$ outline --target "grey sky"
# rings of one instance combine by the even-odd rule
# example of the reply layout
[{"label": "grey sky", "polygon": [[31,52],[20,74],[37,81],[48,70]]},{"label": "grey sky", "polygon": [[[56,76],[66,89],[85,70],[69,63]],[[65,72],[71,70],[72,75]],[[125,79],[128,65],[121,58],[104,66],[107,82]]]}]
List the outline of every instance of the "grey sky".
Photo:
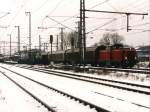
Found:
[{"label": "grey sky", "polygon": [[[30,11],[32,19],[32,47],[38,44],[38,35],[40,34],[43,42],[48,40],[50,34],[56,35],[61,31],[57,28],[53,28],[45,30],[40,30],[36,28],[40,26],[47,27],[61,27],[63,26],[51,20],[53,19],[60,22],[70,28],[71,29],[67,29],[66,27],[65,31],[68,32],[72,29],[76,29],[77,25],[76,22],[79,21],[79,14],[79,4],[80,0],[0,0],[0,41],[9,41],[8,34],[12,34],[12,41],[17,42],[17,29],[13,26],[19,25],[21,28],[21,43],[28,44],[28,16],[24,15],[26,11]],[[150,29],[149,23],[149,16],[141,17],[143,16],[130,16],[130,26],[133,26],[132,29],[136,29],[127,33],[126,28],[126,19],[125,15],[111,14],[96,13],[90,12],[86,12],[86,16],[91,18],[86,19],[86,30],[87,32],[94,30],[94,31],[89,33],[87,36],[87,44],[90,45],[98,41],[102,37],[103,33],[112,32],[107,29],[118,29],[117,32],[125,37],[126,44],[137,46],[138,45],[146,45],[150,44],[150,36],[148,31],[142,31]],[[149,9],[149,0],[85,0],[86,4],[86,10],[91,8],[97,10],[119,11],[130,12],[137,12],[144,13],[142,12],[148,13]],[[118,19],[107,25],[103,25],[115,18]],[[55,16],[75,16],[74,18],[66,17],[52,17]],[[51,16],[50,18],[46,18],[46,16]],[[65,19],[69,19],[67,21],[63,22]],[[18,45],[14,43],[13,46]],[[89,37],[95,37],[92,39]],[[11,14],[6,14],[9,12]],[[2,28],[7,27],[9,28]],[[3,44],[0,45],[3,46]]]}]

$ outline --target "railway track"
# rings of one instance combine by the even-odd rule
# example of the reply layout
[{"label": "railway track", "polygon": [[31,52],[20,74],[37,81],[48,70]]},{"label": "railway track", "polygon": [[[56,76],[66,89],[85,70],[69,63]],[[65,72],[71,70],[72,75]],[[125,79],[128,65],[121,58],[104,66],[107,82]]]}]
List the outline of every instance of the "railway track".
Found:
[{"label": "railway track", "polygon": [[[47,88],[51,90],[57,92],[55,93],[60,94],[64,97],[66,97],[73,101],[74,101],[82,105],[83,106],[89,106],[91,110],[92,109],[93,109],[97,111],[98,112],[110,112],[110,111],[96,105],[86,101],[86,100],[81,99],[76,97],[64,92],[57,89],[49,86],[49,85],[44,84],[40,82],[25,76],[21,74],[16,72],[4,67],[0,66],[1,68],[6,70],[7,71],[8,71],[18,76],[28,80],[37,84],[45,88]],[[15,78],[12,78],[7,75],[3,72],[2,71],[3,75],[4,75],[9,79],[12,81],[18,86],[30,95],[39,102],[43,105],[49,110],[53,112],[57,112],[57,110],[50,106],[42,100],[34,95],[34,93],[32,93],[21,84],[18,83],[18,81],[15,81]],[[32,85],[30,82],[30,86]],[[23,81],[22,83],[24,83]]]},{"label": "railway track", "polygon": [[[130,100],[130,98],[128,99],[124,98],[120,96],[119,97],[115,95],[114,96],[110,94],[108,94],[105,92],[97,91],[97,88],[96,90],[92,90],[88,92],[94,93],[93,96],[95,94],[106,97],[113,99],[120,100],[118,101],[124,102],[128,102],[129,103],[137,106],[140,107],[147,109],[148,109],[148,112],[150,108],[149,107],[149,102],[148,105],[144,103],[137,102],[133,100]],[[38,75],[35,75],[31,76],[33,79],[41,81],[44,80],[41,78],[43,77],[44,78],[42,74],[40,75],[39,73],[39,79],[38,77],[36,78],[34,78]],[[143,94],[136,94],[134,95],[133,91],[132,93],[135,97],[136,96],[141,96],[141,95],[145,97],[145,96],[148,97],[150,96]],[[52,80],[54,79],[52,77],[56,77],[55,75],[53,76],[51,77],[51,76],[50,76],[47,74],[44,75],[48,75],[46,76],[51,78],[49,80],[51,83],[51,79]],[[11,67],[13,68],[11,69],[16,71],[16,67],[10,66],[7,67],[7,66],[4,67],[11,68]],[[30,68],[32,70],[31,67],[32,66],[25,66],[23,67]],[[35,72],[31,71],[28,72],[30,73],[31,72],[32,75],[32,72],[33,72],[34,75],[34,73]],[[123,92],[121,89],[121,91],[118,89],[117,91]],[[77,97],[81,99],[85,99],[87,98],[83,98]],[[23,70],[19,69],[20,72],[20,70],[27,71],[25,69]],[[113,88],[109,88],[112,90],[113,90]],[[126,91],[126,92],[124,91],[125,93],[129,93]],[[48,84],[46,83],[42,82],[45,84]],[[92,101],[94,104],[96,103]],[[61,80],[65,78],[63,78],[61,79],[60,77]],[[83,83],[80,81],[79,81],[79,82]],[[64,91],[63,88],[62,91]],[[71,93],[69,93],[69,94],[73,94]],[[74,94],[75,96],[77,95],[75,94]],[[20,73],[22,74],[21,71]],[[25,73],[24,75],[26,76]],[[40,78],[41,75],[42,77]],[[145,98],[148,99],[150,98]],[[116,111],[119,112],[121,111]],[[37,71],[36,73],[38,73]],[[68,94],[68,90],[67,92]],[[90,94],[89,96],[91,96]],[[140,99],[139,101],[141,101]],[[29,76],[30,78],[30,75]]]},{"label": "railway track", "polygon": [[[150,74],[150,69],[142,68],[130,68],[132,69],[127,68],[123,69],[124,68],[120,68],[106,67],[84,67],[80,66],[82,67],[78,66],[74,68],[81,71],[97,70],[105,70],[110,71],[123,72],[133,73],[146,74]],[[65,67],[61,67],[63,68],[72,69],[72,66],[63,66]]]},{"label": "railway track", "polygon": [[[64,65],[60,66],[51,66],[52,68],[61,69],[67,69],[72,70],[73,69],[81,71],[89,71],[90,69],[93,70],[106,70],[111,71],[124,72],[133,73],[150,74],[150,68],[130,68],[132,69],[127,68],[123,69],[124,68],[117,68],[109,67],[111,68],[105,67],[90,67],[76,66],[73,67],[72,65]],[[17,63],[6,62],[6,64],[15,64]]]},{"label": "railway track", "polygon": [[121,68],[107,67],[90,67],[92,66],[88,67],[89,66],[85,67],[87,66],[83,67],[85,66],[79,66],[65,65],[58,66],[52,65],[54,66],[50,66],[53,68],[60,69],[66,69],[73,70],[82,71],[97,70],[105,70],[109,71],[124,72],[133,73],[146,74],[150,74],[150,69],[148,68]]},{"label": "railway track", "polygon": [[54,71],[49,69],[38,67],[37,68],[32,66],[33,67],[29,66],[17,66],[20,67],[28,69],[33,70],[40,72],[46,73],[51,75],[55,75],[63,77],[71,78],[73,79],[80,80],[92,83],[103,85],[116,88],[129,91],[136,92],[138,93],[150,95],[150,86],[146,85],[142,85],[133,83],[125,82],[117,81],[108,79],[98,78],[93,76],[89,76],[81,75],[73,73],[69,73],[57,71]]},{"label": "railway track", "polygon": [[0,71],[2,74],[15,84],[25,92],[28,94],[41,104],[51,112],[56,112],[53,108],[48,105],[43,101],[37,97],[29,91],[26,89],[21,85],[14,80],[3,72],[1,71]]},{"label": "railway track", "polygon": [[120,68],[112,68],[98,67],[92,67],[88,69],[102,70],[116,71],[121,72],[126,72],[133,73],[146,74],[150,74],[150,69],[138,68],[134,68],[130,69],[128,68],[124,69]]}]

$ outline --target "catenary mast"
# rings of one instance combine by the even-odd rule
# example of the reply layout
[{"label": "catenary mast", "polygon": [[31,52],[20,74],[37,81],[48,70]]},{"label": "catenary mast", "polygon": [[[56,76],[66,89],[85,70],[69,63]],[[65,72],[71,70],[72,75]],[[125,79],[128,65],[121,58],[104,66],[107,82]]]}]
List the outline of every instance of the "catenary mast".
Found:
[{"label": "catenary mast", "polygon": [[80,0],[80,23],[79,27],[80,25],[79,36],[79,45],[80,59],[80,63],[81,65],[85,65],[85,59],[86,45],[86,41],[85,26],[85,0]]}]

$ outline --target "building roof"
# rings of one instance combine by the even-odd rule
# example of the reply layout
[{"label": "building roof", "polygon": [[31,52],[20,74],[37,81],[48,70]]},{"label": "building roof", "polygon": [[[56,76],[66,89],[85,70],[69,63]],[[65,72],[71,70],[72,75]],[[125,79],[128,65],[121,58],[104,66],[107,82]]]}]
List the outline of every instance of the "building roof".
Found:
[{"label": "building roof", "polygon": [[142,46],[138,48],[137,49],[137,50],[142,51],[150,51],[150,46]]}]

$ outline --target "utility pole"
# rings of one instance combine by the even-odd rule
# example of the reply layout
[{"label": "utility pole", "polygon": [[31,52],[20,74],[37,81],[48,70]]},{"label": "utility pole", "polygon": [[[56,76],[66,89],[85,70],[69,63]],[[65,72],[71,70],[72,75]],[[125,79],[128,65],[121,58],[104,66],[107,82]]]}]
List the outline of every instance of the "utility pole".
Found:
[{"label": "utility pole", "polygon": [[11,34],[8,34],[8,35],[10,38],[10,58],[11,56]]},{"label": "utility pole", "polygon": [[11,33],[10,35],[10,58],[11,56]]},{"label": "utility pole", "polygon": [[6,52],[5,51],[5,40],[4,42],[3,49],[4,55],[4,57]]},{"label": "utility pole", "polygon": [[6,12],[3,16],[0,17],[0,19],[4,17],[5,17],[10,14],[10,12]]},{"label": "utility pole", "polygon": [[81,62],[79,62],[83,65],[85,65],[85,59],[86,45],[86,41],[85,26],[85,0],[80,0],[80,23],[79,38],[79,43],[80,41],[79,46],[80,54],[81,58],[80,56]]},{"label": "utility pole", "polygon": [[29,16],[29,50],[31,50],[31,12],[25,12],[25,14]]},{"label": "utility pole", "polygon": [[57,34],[56,46],[56,50],[58,51],[58,36]]},{"label": "utility pole", "polygon": [[46,52],[47,46],[48,43],[43,43],[44,47],[44,52]]},{"label": "utility pole", "polygon": [[53,35],[50,35],[50,39],[51,49],[51,59],[52,57],[52,47],[53,39]]},{"label": "utility pole", "polygon": [[64,31],[63,33],[64,29],[65,28],[60,28],[61,32],[61,50],[64,50]]},{"label": "utility pole", "polygon": [[18,52],[20,56],[20,26],[15,26],[18,30]]},{"label": "utility pole", "polygon": [[[148,0],[149,2],[149,12],[148,10],[149,14],[149,43],[150,41],[150,0]],[[149,51],[149,69],[150,67],[150,49]]]},{"label": "utility pole", "polygon": [[44,53],[46,50],[46,43],[43,43],[44,49]]},{"label": "utility pole", "polygon": [[80,21],[78,21],[77,24],[77,28],[78,36],[77,34],[78,37],[77,38],[75,47],[78,48],[79,48],[80,41],[79,40],[80,34],[79,36],[80,28]]},{"label": "utility pole", "polygon": [[41,51],[41,36],[39,34],[39,51]]}]

